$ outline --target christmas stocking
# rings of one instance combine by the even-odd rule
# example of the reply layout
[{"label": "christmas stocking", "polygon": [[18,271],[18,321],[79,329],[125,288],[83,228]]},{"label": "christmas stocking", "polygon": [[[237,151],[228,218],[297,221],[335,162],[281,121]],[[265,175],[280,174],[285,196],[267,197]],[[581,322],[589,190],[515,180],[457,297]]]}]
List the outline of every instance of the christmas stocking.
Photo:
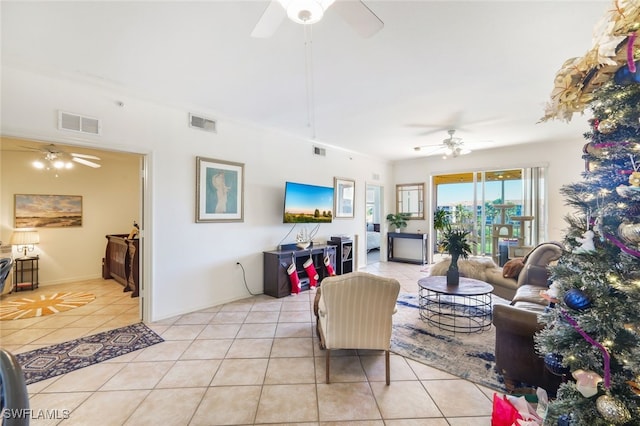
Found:
[{"label": "christmas stocking", "polygon": [[313,261],[310,257],[308,260],[304,262],[303,266],[309,278],[309,282],[310,286],[311,289],[315,289],[318,281],[319,280],[319,276],[317,272],[313,263]]},{"label": "christmas stocking", "polygon": [[330,259],[328,255],[326,255],[323,260],[325,267],[329,276],[334,276],[335,274],[335,272],[332,265],[331,264]]},{"label": "christmas stocking", "polygon": [[292,263],[287,269],[287,274],[289,275],[289,279],[291,284],[291,294],[295,295],[299,293],[301,289],[301,286],[295,263]]}]

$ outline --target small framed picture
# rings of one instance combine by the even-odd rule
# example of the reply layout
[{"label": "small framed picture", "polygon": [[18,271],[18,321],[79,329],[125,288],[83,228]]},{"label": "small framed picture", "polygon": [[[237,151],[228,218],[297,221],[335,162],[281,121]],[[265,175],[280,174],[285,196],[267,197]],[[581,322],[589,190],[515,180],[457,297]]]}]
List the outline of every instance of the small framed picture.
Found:
[{"label": "small framed picture", "polygon": [[243,222],[244,200],[244,164],[208,158],[196,157],[196,222]]},{"label": "small framed picture", "polygon": [[334,177],[335,218],[354,218],[355,183],[354,180],[342,178]]}]

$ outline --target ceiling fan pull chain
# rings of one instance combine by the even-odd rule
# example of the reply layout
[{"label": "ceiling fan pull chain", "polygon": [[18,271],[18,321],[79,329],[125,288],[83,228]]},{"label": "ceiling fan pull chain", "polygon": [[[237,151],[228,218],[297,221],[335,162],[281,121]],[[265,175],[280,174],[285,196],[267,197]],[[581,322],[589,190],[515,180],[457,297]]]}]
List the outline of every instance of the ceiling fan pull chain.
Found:
[{"label": "ceiling fan pull chain", "polygon": [[305,42],[305,60],[306,82],[307,110],[308,127],[310,127],[312,140],[316,138],[315,123],[314,87],[312,56],[312,24],[305,24],[304,26]]}]

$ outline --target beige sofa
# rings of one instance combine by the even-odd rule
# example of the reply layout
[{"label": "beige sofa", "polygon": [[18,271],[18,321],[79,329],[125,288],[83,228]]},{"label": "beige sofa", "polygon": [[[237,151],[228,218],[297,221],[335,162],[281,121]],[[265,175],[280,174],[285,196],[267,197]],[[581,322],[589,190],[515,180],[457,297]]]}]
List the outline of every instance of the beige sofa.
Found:
[{"label": "beige sofa", "polygon": [[[548,271],[547,266],[554,261],[560,258],[562,251],[561,243],[547,242],[537,246],[522,260],[523,266],[516,278],[505,277],[505,269],[498,267],[492,259],[487,257],[476,257],[459,260],[458,265],[461,276],[478,279],[491,284],[494,288],[493,293],[498,297],[515,302],[528,300],[534,303],[545,303],[539,296],[540,287],[547,288]],[[450,258],[433,265],[430,269],[430,275],[445,275],[450,263]]]}]

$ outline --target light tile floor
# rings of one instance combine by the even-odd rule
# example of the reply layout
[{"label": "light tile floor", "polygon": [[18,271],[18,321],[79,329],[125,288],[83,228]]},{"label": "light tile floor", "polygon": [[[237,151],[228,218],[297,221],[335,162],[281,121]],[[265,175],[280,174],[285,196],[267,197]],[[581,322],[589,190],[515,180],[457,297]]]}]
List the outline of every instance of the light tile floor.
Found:
[{"label": "light tile floor", "polygon": [[[160,425],[341,424],[376,425],[490,425],[492,391],[402,356],[391,355],[391,386],[386,386],[384,380],[384,355],[375,351],[333,351],[332,356],[331,385],[324,382],[324,352],[319,349],[312,310],[314,292],[304,292],[299,295],[278,299],[262,295],[149,324],[166,342],[111,360],[28,386],[32,410],[48,410],[48,418],[37,419],[30,424],[109,425]],[[138,320],[137,299],[131,299],[114,280],[97,279],[74,284],[56,285],[55,290],[81,289],[96,293],[97,299],[84,307],[42,318],[0,322],[1,346],[17,353],[133,323]],[[425,275],[417,265],[381,262],[366,266],[365,271],[398,279],[404,292],[417,292],[417,279]],[[51,292],[55,286],[47,286],[35,292]],[[33,292],[20,292],[8,297],[22,297]]]}]

